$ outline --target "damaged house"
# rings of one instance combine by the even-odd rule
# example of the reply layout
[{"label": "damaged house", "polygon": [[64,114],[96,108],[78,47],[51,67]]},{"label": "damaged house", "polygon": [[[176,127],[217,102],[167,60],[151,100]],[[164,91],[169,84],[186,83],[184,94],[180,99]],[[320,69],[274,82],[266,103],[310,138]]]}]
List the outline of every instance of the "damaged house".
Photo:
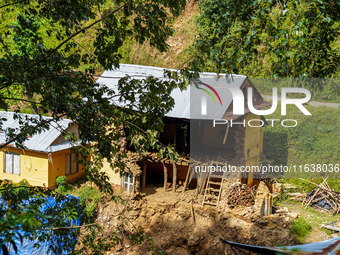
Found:
[{"label": "damaged house", "polygon": [[[193,154],[193,147],[200,148],[210,152],[219,151],[218,156],[209,163],[217,165],[220,157],[236,168],[259,165],[259,158],[262,152],[263,142],[263,134],[259,126],[239,125],[230,125],[231,119],[235,122],[242,123],[254,120],[265,121],[262,116],[254,115],[248,108],[246,95],[244,101],[244,114],[238,115],[233,115],[233,98],[231,93],[221,91],[218,95],[220,103],[214,112],[208,112],[202,117],[190,108],[194,107],[190,100],[200,91],[194,86],[189,86],[187,90],[175,89],[171,94],[175,102],[173,109],[165,115],[164,120],[165,127],[160,136],[160,142],[164,144],[175,144],[176,151],[181,155],[177,162],[172,162],[168,159],[159,159],[156,153],[149,152],[147,156],[142,158],[130,151],[129,167],[132,173],[123,176],[118,172],[114,171],[106,161],[102,170],[107,172],[113,186],[120,187],[123,191],[140,193],[149,183],[163,185],[166,192],[170,185],[174,192],[179,183],[184,185],[184,190],[188,187],[197,187],[200,193],[203,193],[208,177],[201,174],[195,176],[194,165],[197,158]],[[117,91],[119,79],[127,75],[141,78],[151,76],[163,78],[164,69],[160,68],[125,64],[121,64],[119,69],[104,72],[97,82]],[[248,78],[242,75],[222,76],[221,81],[228,80],[223,86],[233,86],[242,90],[245,95],[248,87],[253,87],[252,99],[254,108],[261,109],[271,104],[264,100]],[[251,172],[246,175],[238,176],[242,181],[250,186],[254,185],[254,179]],[[216,79],[216,73],[200,73],[200,80],[211,79]],[[229,124],[213,127],[212,119],[225,120]],[[208,104],[218,100],[208,96]],[[125,107],[124,102],[116,102],[119,107]],[[196,108],[200,111],[200,105]]]}]

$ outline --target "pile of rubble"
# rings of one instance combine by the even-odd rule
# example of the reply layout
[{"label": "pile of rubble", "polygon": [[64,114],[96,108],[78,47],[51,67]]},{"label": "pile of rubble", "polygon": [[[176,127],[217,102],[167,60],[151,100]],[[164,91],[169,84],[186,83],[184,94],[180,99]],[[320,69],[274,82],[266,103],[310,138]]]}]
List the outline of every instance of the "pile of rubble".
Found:
[{"label": "pile of rubble", "polygon": [[227,205],[232,206],[253,206],[255,202],[255,200],[256,190],[253,188],[249,188],[246,184],[237,183],[231,187],[232,188],[228,190],[228,195],[229,195],[226,201]]}]

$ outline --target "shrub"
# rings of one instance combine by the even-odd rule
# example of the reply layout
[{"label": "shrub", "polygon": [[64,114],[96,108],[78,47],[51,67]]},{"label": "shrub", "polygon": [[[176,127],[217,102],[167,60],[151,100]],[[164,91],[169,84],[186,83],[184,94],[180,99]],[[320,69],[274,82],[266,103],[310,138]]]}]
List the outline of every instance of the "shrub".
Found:
[{"label": "shrub", "polygon": [[25,187],[29,187],[30,186],[29,182],[25,179],[22,179],[18,184],[20,185],[18,186]]},{"label": "shrub", "polygon": [[294,221],[293,220],[292,226],[289,233],[294,234],[294,235],[297,242],[301,243],[303,242],[305,237],[312,231],[312,226],[302,217],[301,217]]},{"label": "shrub", "polygon": [[91,220],[95,215],[95,211],[97,207],[99,201],[101,201],[101,192],[98,190],[89,186],[88,186],[79,190],[76,194],[80,196],[80,205],[84,207],[83,216],[84,221],[88,222],[92,221]]},{"label": "shrub", "polygon": [[58,187],[58,190],[61,192],[65,192],[66,190],[66,181],[67,177],[65,176],[60,176],[56,178],[56,183]]}]

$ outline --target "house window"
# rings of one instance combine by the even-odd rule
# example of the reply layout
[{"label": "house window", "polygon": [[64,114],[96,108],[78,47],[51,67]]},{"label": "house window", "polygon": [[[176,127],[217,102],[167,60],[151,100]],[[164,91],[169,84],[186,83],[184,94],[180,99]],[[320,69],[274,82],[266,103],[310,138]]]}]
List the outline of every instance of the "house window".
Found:
[{"label": "house window", "polygon": [[123,175],[122,179],[122,183],[123,191],[125,191],[131,193],[133,191],[134,177],[132,174],[127,174],[129,175]]},{"label": "house window", "polygon": [[69,175],[76,173],[79,171],[79,166],[76,160],[76,154],[70,153],[65,155],[65,174],[66,176]]},{"label": "house window", "polygon": [[10,173],[20,175],[20,154],[13,153],[7,152],[5,152],[5,171],[6,173]]}]

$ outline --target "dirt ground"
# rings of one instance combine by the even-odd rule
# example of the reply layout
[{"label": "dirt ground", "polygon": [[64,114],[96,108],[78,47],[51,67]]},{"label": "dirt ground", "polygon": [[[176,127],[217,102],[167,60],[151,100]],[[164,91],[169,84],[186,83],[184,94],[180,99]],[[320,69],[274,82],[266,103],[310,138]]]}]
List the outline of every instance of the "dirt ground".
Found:
[{"label": "dirt ground", "polygon": [[[250,215],[252,207],[238,206],[231,208],[222,201],[219,208],[207,205],[202,206],[203,195],[197,195],[197,190],[189,190],[183,193],[180,187],[176,193],[170,191],[164,192],[163,188],[154,186],[150,184],[140,196],[134,198],[124,197],[124,201],[128,201],[128,205],[108,201],[101,203],[98,209],[98,217],[97,222],[101,222],[105,231],[114,230],[120,223],[132,227],[142,227],[145,233],[152,238],[156,249],[168,254],[230,254],[225,252],[226,246],[219,240],[221,239],[255,245],[271,246],[286,245],[294,245],[294,239],[289,232],[291,219],[285,215],[273,215],[263,218],[256,222],[250,222]],[[126,241],[106,254],[152,254],[146,245],[132,245]]]}]

